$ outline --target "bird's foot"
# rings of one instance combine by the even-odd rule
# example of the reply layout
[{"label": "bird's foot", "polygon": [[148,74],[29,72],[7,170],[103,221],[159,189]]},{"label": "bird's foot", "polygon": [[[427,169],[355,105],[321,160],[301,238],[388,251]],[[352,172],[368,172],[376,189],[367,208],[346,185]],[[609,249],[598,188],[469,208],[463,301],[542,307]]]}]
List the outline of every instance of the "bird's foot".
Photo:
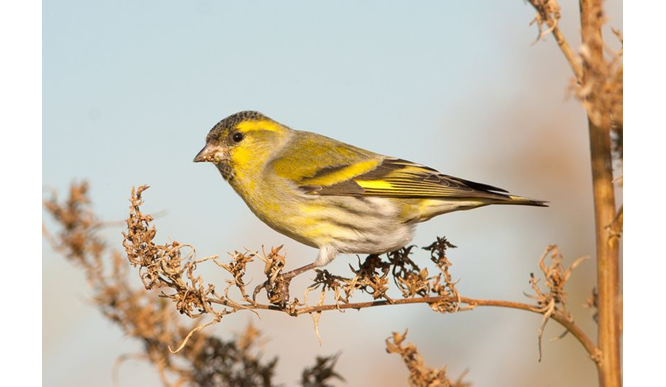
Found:
[{"label": "bird's foot", "polygon": [[268,300],[271,304],[276,305],[282,308],[286,308],[289,303],[289,287],[292,279],[298,275],[318,267],[313,263],[312,263],[280,275],[276,273],[268,276],[268,280],[254,289],[253,298],[256,302],[256,296],[260,293],[262,289],[266,290]]},{"label": "bird's foot", "polygon": [[289,286],[293,276],[294,275],[281,274],[269,279],[256,287],[253,293],[253,300],[256,301],[256,297],[264,288],[268,299],[271,304],[278,306],[282,308],[286,308],[290,300],[289,293]]}]

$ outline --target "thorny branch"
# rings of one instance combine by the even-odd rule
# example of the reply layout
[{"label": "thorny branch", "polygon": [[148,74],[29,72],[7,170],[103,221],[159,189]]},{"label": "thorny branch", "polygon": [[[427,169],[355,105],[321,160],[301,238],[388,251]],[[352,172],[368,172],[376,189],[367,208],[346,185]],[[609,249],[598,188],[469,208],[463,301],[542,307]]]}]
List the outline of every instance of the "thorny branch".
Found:
[{"label": "thorny branch", "polygon": [[[563,288],[564,284],[569,278],[576,267],[590,257],[582,257],[575,261],[569,268],[565,269],[562,263],[563,258],[556,245],[550,245],[539,260],[539,266],[543,274],[548,290],[544,292],[540,289],[539,284],[540,279],[531,274],[530,282],[534,295],[527,296],[535,299],[539,307],[538,311],[543,314],[543,318],[542,323],[538,331],[539,355],[539,360],[541,360],[542,353],[541,348],[541,343],[544,330],[549,318],[556,313],[563,318],[569,321],[573,321],[572,317],[566,308],[567,295]],[[551,266],[546,266],[545,261],[549,255],[552,262]]]},{"label": "thorny branch", "polygon": [[[192,303],[200,302],[202,294],[188,295],[181,298],[170,298],[187,314],[195,319],[195,325],[184,324],[170,304],[152,292],[133,288],[130,284],[125,258],[119,252],[111,250],[98,235],[98,231],[108,223],[100,222],[90,208],[87,183],[72,184],[67,200],[61,201],[55,192],[51,192],[50,197],[44,200],[44,207],[56,223],[55,233],[43,226],[44,236],[55,250],[73,264],[83,270],[92,289],[92,300],[105,316],[119,326],[127,336],[140,340],[143,344],[143,354],[120,355],[114,367],[113,379],[117,380],[117,367],[127,359],[141,359],[150,361],[158,370],[161,383],[166,386],[192,385],[197,386],[223,386],[264,387],[277,385],[273,380],[278,359],[263,360],[259,351],[261,334],[252,324],[230,341],[224,341],[200,331],[191,337],[186,347],[174,355],[169,349],[172,345],[183,342],[185,337],[198,328],[197,313],[192,313]],[[307,380],[304,374],[301,386],[323,386],[331,378],[340,376],[331,369],[337,356],[318,358],[315,365],[306,369],[308,373]],[[184,272],[189,282],[185,285],[178,281],[170,283],[182,290],[195,286],[201,290],[200,281],[193,276],[194,266],[181,271],[176,260],[171,260],[160,269],[165,273]],[[183,246],[178,244],[166,246],[143,246],[141,252],[172,257],[178,257]],[[143,276],[144,284],[150,284],[158,279]],[[312,384],[311,379],[322,383]]]},{"label": "thorny branch", "polygon": [[[197,260],[191,247],[174,242],[164,245],[156,245],[153,241],[155,229],[149,216],[141,213],[142,194],[148,187],[142,186],[132,192],[128,230],[125,236],[125,244],[130,262],[140,268],[141,277],[148,288],[158,287],[171,290],[162,296],[175,301],[177,310],[189,315],[194,310],[199,314],[212,313],[217,323],[225,315],[242,310],[262,310],[279,311],[295,316],[310,314],[317,320],[321,312],[334,310],[357,309],[380,306],[419,303],[426,303],[436,312],[451,313],[481,306],[505,307],[529,311],[543,315],[543,321],[538,333],[540,354],[542,330],[549,319],[555,320],[580,341],[591,357],[596,358],[598,349],[575,323],[566,308],[567,295],[563,288],[573,270],[583,259],[577,260],[566,270],[562,264],[562,258],[556,246],[549,246],[539,262],[546,286],[543,290],[538,286],[539,280],[532,276],[531,282],[535,304],[531,304],[494,300],[484,300],[462,297],[458,292],[449,270],[451,264],[446,255],[447,249],[455,247],[444,238],[439,238],[429,246],[425,247],[438,271],[434,276],[430,274],[428,268],[421,268],[410,258],[414,245],[389,254],[386,262],[374,254],[358,262],[358,269],[350,265],[353,277],[345,277],[333,274],[325,270],[317,270],[315,279],[305,292],[302,302],[296,298],[286,300],[278,293],[269,295],[269,304],[262,304],[250,299],[246,291],[247,283],[243,278],[247,265],[258,255],[265,264],[264,272],[269,284],[278,280],[285,265],[284,256],[280,254],[281,246],[261,255],[248,251],[230,254],[231,262],[222,264],[217,256]],[[194,274],[197,264],[210,259],[232,276],[222,294],[217,292],[213,284],[204,284],[201,278]],[[308,305],[308,294],[317,290],[320,294],[317,305]],[[389,274],[401,298],[389,296]],[[356,294],[369,296],[372,301],[356,302],[350,301]],[[230,297],[230,288],[236,288],[242,300],[236,301]],[[187,263],[179,250],[187,246]],[[333,297],[333,303],[325,304],[327,294]],[[545,264],[548,257],[553,263],[549,266]],[[270,286],[276,290],[280,286]]]}]

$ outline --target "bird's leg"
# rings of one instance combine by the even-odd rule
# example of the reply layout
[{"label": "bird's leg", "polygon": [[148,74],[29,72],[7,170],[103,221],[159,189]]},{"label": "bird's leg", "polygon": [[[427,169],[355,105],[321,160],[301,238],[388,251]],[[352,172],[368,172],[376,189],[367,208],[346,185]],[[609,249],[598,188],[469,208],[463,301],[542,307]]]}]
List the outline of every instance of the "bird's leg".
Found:
[{"label": "bird's leg", "polygon": [[260,292],[262,288],[266,290],[269,301],[273,304],[285,307],[289,301],[289,286],[292,279],[298,275],[318,267],[323,266],[330,262],[339,253],[333,248],[325,246],[320,248],[319,254],[316,260],[312,263],[282,274],[271,276],[262,284],[256,287],[253,296],[253,300],[256,300],[256,295]]},{"label": "bird's leg", "polygon": [[330,246],[323,246],[320,247],[318,256],[316,260],[312,263],[293,270],[283,274],[279,277],[282,277],[282,292],[286,295],[288,300],[289,289],[289,285],[291,281],[294,277],[312,269],[326,265],[334,259],[338,254],[338,250]]},{"label": "bird's leg", "polygon": [[319,266],[315,263],[314,262],[312,263],[290,271],[281,275],[282,279],[288,283],[296,276],[305,272],[313,269]]}]

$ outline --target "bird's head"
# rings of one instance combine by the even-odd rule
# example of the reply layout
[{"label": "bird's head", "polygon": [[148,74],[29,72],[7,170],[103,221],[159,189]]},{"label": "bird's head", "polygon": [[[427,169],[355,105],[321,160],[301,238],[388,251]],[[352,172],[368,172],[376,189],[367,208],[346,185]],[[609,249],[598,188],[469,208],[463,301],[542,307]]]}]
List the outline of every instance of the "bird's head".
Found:
[{"label": "bird's head", "polygon": [[215,164],[227,181],[237,176],[251,174],[259,172],[279,149],[284,140],[288,136],[290,129],[258,112],[252,111],[243,111],[224,118],[211,129],[206,138],[206,145],[194,158],[193,162],[210,162]]}]

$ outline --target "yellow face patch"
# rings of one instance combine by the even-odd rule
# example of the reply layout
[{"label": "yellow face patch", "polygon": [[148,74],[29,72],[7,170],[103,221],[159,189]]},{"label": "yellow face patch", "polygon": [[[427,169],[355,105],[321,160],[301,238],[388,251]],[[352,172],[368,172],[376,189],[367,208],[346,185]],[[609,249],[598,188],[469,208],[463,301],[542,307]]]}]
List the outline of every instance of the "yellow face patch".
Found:
[{"label": "yellow face patch", "polygon": [[230,147],[230,158],[237,176],[240,181],[246,176],[259,176],[272,151],[278,147],[283,136],[287,131],[279,124],[271,120],[266,119],[264,120],[248,120],[241,122],[234,127],[234,130],[244,134],[244,138],[237,144]]},{"label": "yellow face patch", "polygon": [[244,167],[250,163],[253,158],[255,152],[251,152],[251,147],[238,146],[233,149],[231,153],[231,159],[233,163],[240,171],[236,171],[243,174],[245,168]]}]

